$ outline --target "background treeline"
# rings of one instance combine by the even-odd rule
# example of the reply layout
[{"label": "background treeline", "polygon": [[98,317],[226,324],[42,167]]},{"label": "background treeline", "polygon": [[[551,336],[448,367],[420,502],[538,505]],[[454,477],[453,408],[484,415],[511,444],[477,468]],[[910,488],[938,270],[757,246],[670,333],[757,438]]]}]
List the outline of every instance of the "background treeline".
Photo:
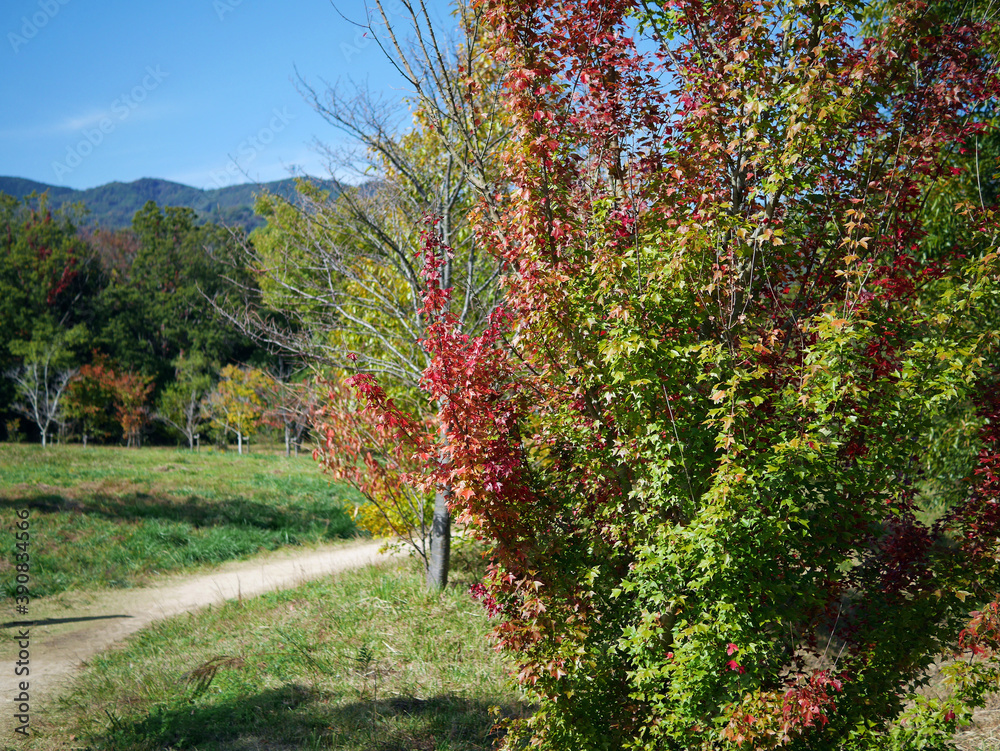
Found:
[{"label": "background treeline", "polygon": [[288,393],[289,369],[283,361],[268,354],[216,311],[211,300],[230,297],[254,285],[237,251],[248,240],[242,231],[211,224],[199,224],[192,208],[161,207],[151,200],[133,216],[131,227],[123,229],[78,228],[81,206],[52,209],[45,194],[20,199],[0,193],[0,372],[0,438],[7,440],[82,440],[137,445],[144,440],[161,443],[192,442],[198,433],[222,443],[234,440],[239,447],[265,423],[285,427],[286,438],[301,437],[302,426],[289,417],[301,395]]}]

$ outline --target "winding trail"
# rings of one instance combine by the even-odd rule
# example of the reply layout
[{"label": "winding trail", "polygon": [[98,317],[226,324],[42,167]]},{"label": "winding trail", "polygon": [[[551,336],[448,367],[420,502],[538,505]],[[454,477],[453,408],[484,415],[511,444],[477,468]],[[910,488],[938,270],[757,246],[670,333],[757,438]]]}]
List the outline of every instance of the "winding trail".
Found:
[{"label": "winding trail", "polygon": [[[8,700],[16,694],[18,681],[29,680],[33,715],[42,701],[58,694],[86,660],[157,620],[235,599],[286,588],[336,572],[366,566],[375,562],[382,543],[365,541],[302,551],[288,550],[271,553],[249,560],[228,563],[209,573],[165,576],[150,587],[130,589],[72,592],[31,602],[28,624],[11,620],[2,623],[3,641],[0,645],[0,696]],[[18,678],[14,675],[19,650],[16,635],[26,628],[30,631],[30,676]],[[0,728],[6,729],[12,721],[9,711],[1,711]]]}]

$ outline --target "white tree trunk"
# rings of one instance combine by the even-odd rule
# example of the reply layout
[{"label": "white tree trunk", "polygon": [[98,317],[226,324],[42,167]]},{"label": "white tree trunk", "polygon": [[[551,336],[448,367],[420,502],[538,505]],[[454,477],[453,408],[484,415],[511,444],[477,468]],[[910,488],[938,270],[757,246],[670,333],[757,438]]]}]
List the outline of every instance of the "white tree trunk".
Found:
[{"label": "white tree trunk", "polygon": [[447,584],[450,558],[450,514],[448,508],[448,495],[447,491],[440,489],[435,493],[435,498],[430,543],[430,554],[426,577],[428,589],[438,591],[443,590]]},{"label": "white tree trunk", "polygon": [[[450,559],[450,514],[448,506],[448,502],[450,495],[450,488],[440,486],[435,493],[435,497],[430,540],[430,555],[427,563],[426,582],[429,589],[433,591],[441,591],[446,587],[448,578]],[[442,423],[440,434],[442,442],[447,442],[447,432],[445,427]]]}]

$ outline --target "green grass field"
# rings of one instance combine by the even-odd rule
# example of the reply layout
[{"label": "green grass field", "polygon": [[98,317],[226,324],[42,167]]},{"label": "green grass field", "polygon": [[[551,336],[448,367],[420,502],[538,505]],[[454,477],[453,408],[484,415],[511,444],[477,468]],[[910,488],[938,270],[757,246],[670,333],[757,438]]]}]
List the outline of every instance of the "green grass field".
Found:
[{"label": "green grass field", "polygon": [[14,590],[13,552],[15,548],[14,525],[17,509],[29,510],[32,597],[42,597],[71,589],[139,586],[157,573],[176,572],[245,557],[282,546],[315,544],[355,535],[352,512],[356,501],[350,489],[331,484],[309,457],[290,458],[262,453],[241,456],[231,453],[153,448],[135,450],[97,447],[0,444],[0,549],[11,552],[0,560],[0,592],[7,598]]},{"label": "green grass field", "polygon": [[462,751],[491,748],[498,734],[497,721],[529,712],[486,636],[490,625],[481,606],[469,597],[460,571],[458,584],[440,596],[427,594],[422,579],[409,564],[396,564],[344,573],[292,589],[160,622],[132,637],[123,647],[94,658],[66,696],[37,713],[32,725],[35,738],[18,746],[27,749],[198,749],[202,751],[249,749],[351,749]]},{"label": "green grass field", "polygon": [[[500,734],[496,722],[530,713],[488,638],[490,623],[466,592],[482,571],[476,550],[456,547],[450,588],[441,596],[428,595],[418,572],[393,565],[345,573],[288,590],[162,621],[134,635],[121,647],[96,656],[60,700],[33,707],[33,738],[12,746],[26,751],[144,749],[240,750],[343,749],[350,751],[440,751],[489,749]],[[258,453],[247,456],[150,448],[138,450],[0,444],[0,543],[7,552],[0,564],[2,590],[13,589],[14,512],[29,509],[32,597],[72,590],[139,585],[159,572],[181,572],[287,545],[320,543],[353,534],[354,495],[328,482],[311,460]],[[977,726],[956,736],[959,750],[979,751],[997,748],[997,703]]]}]

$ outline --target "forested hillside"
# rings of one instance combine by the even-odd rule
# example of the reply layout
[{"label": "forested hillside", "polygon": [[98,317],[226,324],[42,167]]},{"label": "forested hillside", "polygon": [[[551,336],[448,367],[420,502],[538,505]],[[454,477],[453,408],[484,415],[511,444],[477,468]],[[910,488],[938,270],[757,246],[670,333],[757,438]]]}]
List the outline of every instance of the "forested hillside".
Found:
[{"label": "forested hillside", "polygon": [[[222,442],[231,435],[241,444],[263,417],[264,391],[274,392],[278,363],[217,312],[212,300],[237,300],[254,285],[235,252],[247,239],[244,233],[211,223],[201,223],[191,207],[161,207],[151,199],[135,214],[128,228],[80,228],[73,223],[74,212],[52,207],[47,196],[22,199],[0,194],[0,363],[0,413],[4,423],[0,439],[70,439],[137,444],[145,437],[161,442],[192,441],[195,434],[213,432]],[[235,393],[251,385],[251,393]]]}]

